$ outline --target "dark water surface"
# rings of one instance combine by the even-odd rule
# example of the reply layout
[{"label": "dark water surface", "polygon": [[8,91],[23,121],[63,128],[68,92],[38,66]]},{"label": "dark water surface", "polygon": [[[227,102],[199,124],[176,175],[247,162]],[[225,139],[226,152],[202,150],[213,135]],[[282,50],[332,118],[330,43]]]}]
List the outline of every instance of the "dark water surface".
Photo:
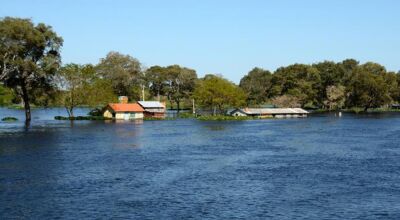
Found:
[{"label": "dark water surface", "polygon": [[[51,120],[58,110],[36,110],[36,116],[30,129],[24,129],[23,122],[11,123],[0,122],[0,219],[111,219],[262,219],[400,219],[400,114],[357,115],[345,114],[340,118],[329,115],[314,115],[306,119],[291,119],[224,122],[206,122],[187,119],[183,120],[131,122],[102,122],[78,121],[73,123]],[[9,116],[10,110],[0,109],[0,117]]]}]

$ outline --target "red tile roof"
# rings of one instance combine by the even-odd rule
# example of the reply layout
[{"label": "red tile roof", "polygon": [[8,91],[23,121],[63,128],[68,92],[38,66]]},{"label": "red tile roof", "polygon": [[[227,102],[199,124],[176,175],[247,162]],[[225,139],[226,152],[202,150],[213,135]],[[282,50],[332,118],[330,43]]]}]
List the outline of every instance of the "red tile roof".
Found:
[{"label": "red tile roof", "polygon": [[144,110],[139,104],[135,103],[122,104],[118,103],[111,103],[107,105],[109,106],[116,112],[144,112]]}]

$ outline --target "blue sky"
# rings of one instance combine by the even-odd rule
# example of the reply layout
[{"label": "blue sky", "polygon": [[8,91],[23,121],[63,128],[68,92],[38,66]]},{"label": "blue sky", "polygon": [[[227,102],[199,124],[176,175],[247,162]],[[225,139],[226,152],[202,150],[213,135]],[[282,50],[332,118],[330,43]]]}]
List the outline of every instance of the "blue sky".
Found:
[{"label": "blue sky", "polygon": [[133,56],[141,61],[145,66],[178,64],[195,69],[200,77],[207,73],[218,73],[237,83],[243,75],[256,66],[272,71],[281,66],[296,63],[313,63],[325,60],[340,61],[347,58],[355,58],[362,62],[371,61],[378,62],[386,66],[388,70],[396,71],[400,70],[400,1],[394,0],[275,0],[246,0],[186,0],[176,1],[156,0],[129,1],[115,0],[111,1],[71,0],[60,1],[50,0],[2,0],[0,4],[0,17],[11,16],[30,18],[35,22],[43,22],[52,26],[56,32],[64,38],[64,46],[62,50],[63,62],[90,63],[95,64],[110,51],[116,51]]}]

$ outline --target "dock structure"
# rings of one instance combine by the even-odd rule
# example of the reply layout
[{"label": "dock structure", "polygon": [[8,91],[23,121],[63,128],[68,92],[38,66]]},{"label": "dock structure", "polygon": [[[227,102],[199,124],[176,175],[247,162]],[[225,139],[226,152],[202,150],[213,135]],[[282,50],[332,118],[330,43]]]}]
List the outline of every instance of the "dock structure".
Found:
[{"label": "dock structure", "polygon": [[247,116],[263,118],[302,118],[306,117],[310,113],[309,112],[301,108],[238,108],[228,113],[232,116]]}]

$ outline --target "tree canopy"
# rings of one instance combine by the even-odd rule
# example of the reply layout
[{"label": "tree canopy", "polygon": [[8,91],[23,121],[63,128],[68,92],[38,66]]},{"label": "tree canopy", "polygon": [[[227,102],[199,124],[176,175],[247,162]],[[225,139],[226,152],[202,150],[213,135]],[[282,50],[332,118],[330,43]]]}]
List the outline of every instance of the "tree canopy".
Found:
[{"label": "tree canopy", "polygon": [[61,64],[60,49],[63,43],[63,39],[56,34],[50,26],[40,23],[36,25],[29,19],[24,19],[8,17],[0,20],[0,80],[6,86],[13,89],[18,96],[23,99],[27,123],[31,120],[30,104],[32,100],[44,93],[52,90],[53,86],[53,77]]},{"label": "tree canopy", "polygon": [[194,98],[198,104],[199,104],[203,107],[214,110],[214,114],[216,114],[217,110],[222,113],[229,107],[241,107],[245,105],[246,101],[246,95],[244,91],[233,83],[227,80],[220,76],[209,74],[211,75],[207,75],[202,79],[198,80],[194,93]]}]

